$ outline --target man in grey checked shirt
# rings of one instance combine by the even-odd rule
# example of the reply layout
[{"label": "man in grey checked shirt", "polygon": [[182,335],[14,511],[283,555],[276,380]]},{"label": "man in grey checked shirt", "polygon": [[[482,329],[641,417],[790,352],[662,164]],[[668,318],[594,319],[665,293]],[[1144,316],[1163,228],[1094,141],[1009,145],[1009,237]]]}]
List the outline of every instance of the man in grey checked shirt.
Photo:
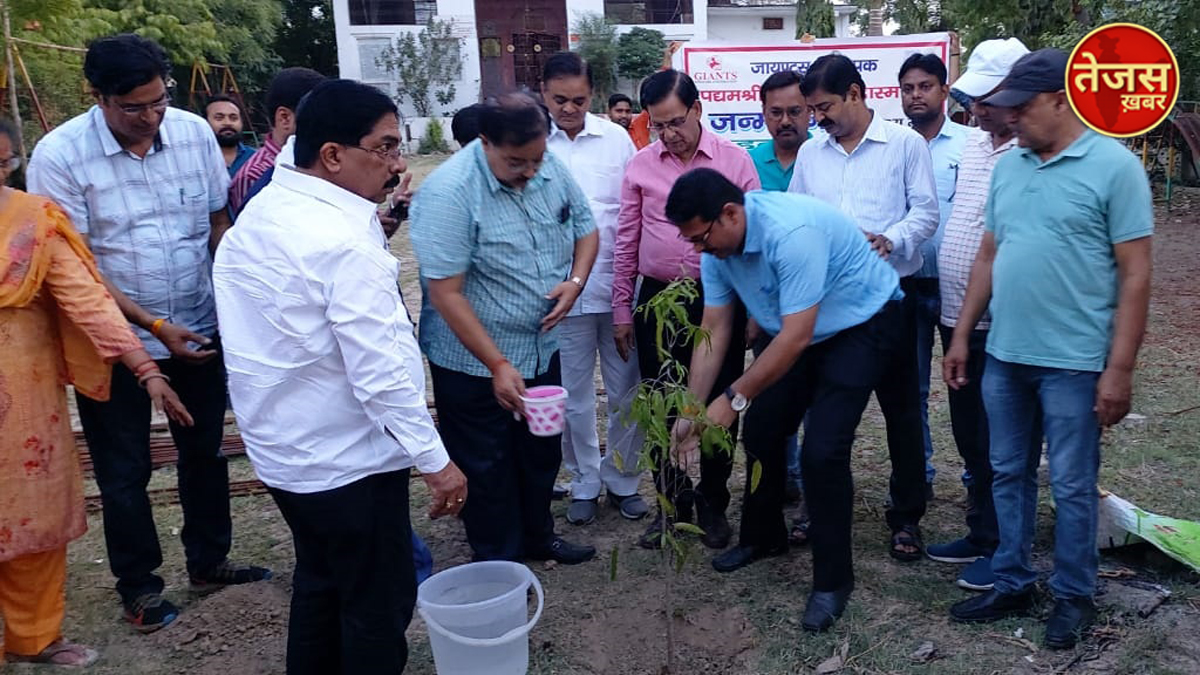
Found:
[{"label": "man in grey checked shirt", "polygon": [[546,150],[551,121],[543,108],[529,96],[513,93],[481,109],[479,138],[445,162],[425,180],[415,198],[411,215],[411,237],[425,296],[420,323],[420,344],[429,361],[441,434],[452,461],[462,469],[472,487],[461,513],[475,560],[551,559],[564,564],[584,563],[595,555],[594,547],[574,545],[555,535],[549,506],[561,458],[561,435],[537,438],[515,414],[525,410],[521,397],[527,386],[561,384],[561,371],[555,327],[569,312],[582,291],[598,253],[598,236],[588,200],[562,161]]},{"label": "man in grey checked shirt", "polygon": [[[28,191],[56,200],[89,243],[108,289],[195,419],[195,427],[169,426],[178,454],[178,483],[185,524],[181,532],[192,589],[203,591],[270,578],[269,570],[230,563],[231,529],[227,462],[220,452],[225,410],[225,374],[217,338],[217,320],[211,278],[212,253],[230,224],[225,210],[229,176],[212,130],[203,118],[170,106],[170,65],[160,45],[135,35],[125,34],[93,41],[85,58],[84,71],[98,104],[47,134],[35,149],[28,170]],[[102,403],[77,395],[79,411],[102,499],[107,554],[128,621],[143,633],[157,630],[175,619],[179,610],[162,596],[164,581],[154,573],[163,560],[146,488],[151,474],[149,439],[151,415],[150,399],[129,370],[118,364],[113,369],[111,400]]]}]

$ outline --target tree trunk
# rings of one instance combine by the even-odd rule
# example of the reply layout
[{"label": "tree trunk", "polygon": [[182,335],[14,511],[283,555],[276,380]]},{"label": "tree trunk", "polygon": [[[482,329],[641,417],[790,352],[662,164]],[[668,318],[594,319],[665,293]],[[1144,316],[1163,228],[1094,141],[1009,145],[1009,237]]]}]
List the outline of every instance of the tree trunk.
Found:
[{"label": "tree trunk", "polygon": [[883,36],[883,21],[884,11],[883,0],[871,0],[869,10],[869,19],[867,36]]}]

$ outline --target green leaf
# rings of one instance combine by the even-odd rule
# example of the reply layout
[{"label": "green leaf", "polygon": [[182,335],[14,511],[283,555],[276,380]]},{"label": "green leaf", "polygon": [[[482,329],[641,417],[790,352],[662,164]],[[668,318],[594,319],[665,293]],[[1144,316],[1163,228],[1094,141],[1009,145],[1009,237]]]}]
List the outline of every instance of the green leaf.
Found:
[{"label": "green leaf", "polygon": [[751,471],[750,490],[752,494],[757,491],[762,475],[762,463],[759,461],[753,461]]},{"label": "green leaf", "polygon": [[683,522],[674,522],[674,528],[678,531],[685,532],[699,536],[703,536],[706,532],[699,527],[691,523]]},{"label": "green leaf", "polygon": [[666,516],[674,518],[675,514],[675,506],[661,493],[656,493],[656,498],[660,508]]}]

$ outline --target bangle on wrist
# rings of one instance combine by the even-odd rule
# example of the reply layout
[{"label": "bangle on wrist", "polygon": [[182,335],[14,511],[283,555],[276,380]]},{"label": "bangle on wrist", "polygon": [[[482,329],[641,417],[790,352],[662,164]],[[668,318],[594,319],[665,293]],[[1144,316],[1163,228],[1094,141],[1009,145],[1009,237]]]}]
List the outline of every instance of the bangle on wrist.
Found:
[{"label": "bangle on wrist", "polygon": [[138,380],[139,387],[145,389],[149,380],[154,379],[161,379],[170,384],[170,378],[157,369],[141,376]]},{"label": "bangle on wrist", "polygon": [[152,359],[147,359],[147,360],[139,364],[134,368],[132,370],[135,376],[139,378],[143,375],[147,373],[158,369],[156,362]]},{"label": "bangle on wrist", "polygon": [[150,331],[153,336],[157,338],[162,327],[166,323],[166,319],[162,318],[158,318],[151,324]]}]

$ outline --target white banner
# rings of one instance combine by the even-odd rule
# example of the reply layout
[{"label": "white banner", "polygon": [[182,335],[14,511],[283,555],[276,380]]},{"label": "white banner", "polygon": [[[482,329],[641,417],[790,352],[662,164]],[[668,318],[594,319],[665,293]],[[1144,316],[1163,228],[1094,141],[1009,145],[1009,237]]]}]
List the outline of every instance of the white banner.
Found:
[{"label": "white banner", "polygon": [[719,43],[686,43],[674,56],[674,67],[688,73],[694,80],[700,95],[705,121],[711,130],[742,145],[751,145],[770,138],[763,119],[760,96],[761,84],[773,73],[794,70],[803,75],[818,57],[831,53],[842,53],[853,61],[863,77],[867,105],[886,119],[903,124],[907,122],[902,110],[898,77],[900,66],[913,53],[934,53],[949,65],[950,36],[947,32],[898,36],[817,40],[810,43],[792,42],[770,45],[734,45]]}]

